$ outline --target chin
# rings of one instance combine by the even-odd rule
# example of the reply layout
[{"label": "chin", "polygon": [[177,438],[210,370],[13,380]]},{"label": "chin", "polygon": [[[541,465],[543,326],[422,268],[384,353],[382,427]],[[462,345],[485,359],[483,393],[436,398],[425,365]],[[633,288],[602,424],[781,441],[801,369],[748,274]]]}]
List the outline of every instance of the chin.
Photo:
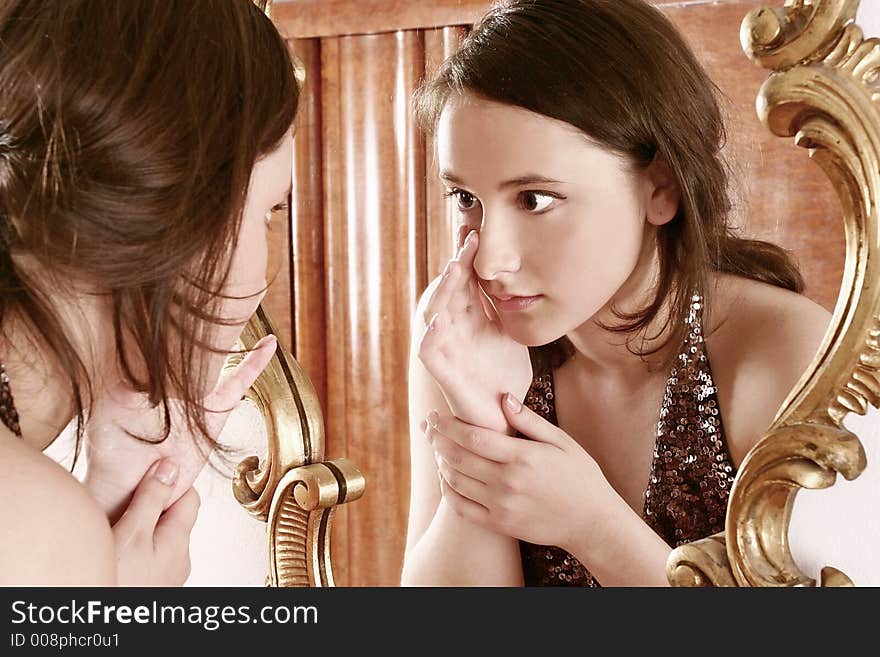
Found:
[{"label": "chin", "polygon": [[553,326],[549,323],[543,324],[540,322],[530,322],[526,323],[516,322],[508,322],[503,324],[504,330],[512,339],[523,346],[532,347],[538,347],[546,345],[566,335],[567,331],[559,328],[554,321]]}]

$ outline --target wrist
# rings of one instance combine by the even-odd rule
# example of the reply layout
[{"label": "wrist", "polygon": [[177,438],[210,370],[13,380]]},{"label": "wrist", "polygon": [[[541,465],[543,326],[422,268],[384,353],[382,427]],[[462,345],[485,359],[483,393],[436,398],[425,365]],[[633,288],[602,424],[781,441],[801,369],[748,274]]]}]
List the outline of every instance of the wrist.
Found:
[{"label": "wrist", "polygon": [[618,532],[618,526],[621,521],[627,521],[633,513],[631,509],[613,487],[603,479],[603,484],[597,494],[592,494],[589,499],[581,502],[577,507],[575,521],[568,525],[573,528],[569,535],[565,545],[559,546],[582,560],[580,555],[598,555],[608,551],[613,552],[613,543]]}]

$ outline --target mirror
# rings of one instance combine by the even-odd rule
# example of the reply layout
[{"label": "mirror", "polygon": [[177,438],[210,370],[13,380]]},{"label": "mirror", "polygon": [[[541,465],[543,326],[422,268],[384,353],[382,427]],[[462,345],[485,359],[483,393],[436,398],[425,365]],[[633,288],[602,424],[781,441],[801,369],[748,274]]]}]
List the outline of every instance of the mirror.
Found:
[{"label": "mirror", "polygon": [[[366,15],[359,2],[336,2],[331,13],[317,0],[276,4],[273,17],[301,61],[307,80],[297,131],[290,232],[275,246],[288,261],[287,283],[263,303],[287,334],[294,354],[315,385],[305,396],[315,403],[306,425],[325,414],[327,454],[345,454],[382,492],[340,509],[343,520],[334,536],[334,565],[342,585],[397,585],[402,562],[409,492],[408,430],[405,376],[410,319],[421,291],[439,272],[452,251],[455,223],[448,205],[443,206],[434,157],[410,116],[410,97],[420,80],[450,54],[491,3],[477,0],[457,3],[456,9],[397,5]],[[729,154],[742,174],[738,225],[743,234],[779,244],[795,253],[807,283],[806,294],[834,314],[820,350],[781,408],[766,435],[742,462],[730,496],[725,532],[674,549],[667,565],[673,585],[790,586],[850,584],[847,571],[833,568],[811,574],[787,534],[798,490],[830,488],[837,478],[856,479],[868,466],[863,445],[843,421],[878,403],[877,315],[876,196],[880,137],[876,98],[880,48],[855,26],[858,0],[791,0],[763,9],[771,0],[743,0],[697,4],[658,1],[653,2],[675,22],[731,103],[728,107]],[[249,505],[259,494],[261,514],[267,513],[267,494],[292,462],[281,468],[244,466],[235,493]],[[268,418],[290,379],[278,374],[261,408]],[[273,446],[282,434],[269,430]],[[757,94],[760,122],[753,111]]]}]

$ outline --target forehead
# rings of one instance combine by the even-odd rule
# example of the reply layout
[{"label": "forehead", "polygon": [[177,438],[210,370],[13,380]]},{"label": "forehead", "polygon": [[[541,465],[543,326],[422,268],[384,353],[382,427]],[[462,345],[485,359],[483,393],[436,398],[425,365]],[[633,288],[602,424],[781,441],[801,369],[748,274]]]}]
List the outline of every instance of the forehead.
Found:
[{"label": "forehead", "polygon": [[451,97],[441,113],[436,134],[438,160],[442,169],[449,170],[464,178],[492,176],[497,178],[514,177],[526,170],[558,177],[571,174],[571,169],[607,165],[609,159],[620,161],[617,157],[593,143],[585,133],[566,123],[522,108],[484,99],[468,94]]},{"label": "forehead", "polygon": [[252,178],[268,185],[281,184],[288,185],[291,175],[293,156],[293,146],[292,135],[289,131],[274,150],[266,154],[256,162],[252,171]]}]

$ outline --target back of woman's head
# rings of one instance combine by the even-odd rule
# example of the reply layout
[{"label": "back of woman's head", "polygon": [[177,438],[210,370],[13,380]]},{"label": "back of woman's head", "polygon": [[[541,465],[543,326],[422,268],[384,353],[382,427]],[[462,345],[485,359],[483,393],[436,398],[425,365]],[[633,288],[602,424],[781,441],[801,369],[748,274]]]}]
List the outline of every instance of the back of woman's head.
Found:
[{"label": "back of woman's head", "polygon": [[67,338],[56,301],[78,285],[110,298],[118,359],[129,382],[149,395],[153,403],[167,403],[170,390],[187,403],[189,422],[205,431],[194,351],[208,345],[209,325],[220,323],[218,295],[228,275],[229,255],[235,244],[253,164],[272,150],[291,128],[298,102],[298,88],[286,45],[266,16],[250,0],[127,0],[118,3],[101,0],[6,0],[0,10],[0,322],[8,312],[20,317],[52,349],[72,383],[78,418],[82,417],[89,382],[81,356]]},{"label": "back of woman's head", "polygon": [[461,47],[418,92],[416,106],[421,124],[431,132],[447,102],[456,93],[470,93],[497,102],[520,107],[577,127],[595,143],[627,159],[635,172],[645,168],[658,156],[664,160],[674,175],[682,197],[676,218],[656,230],[660,272],[653,301],[636,313],[617,315],[626,321],[611,329],[634,334],[647,327],[668,303],[670,311],[662,329],[671,328],[667,342],[683,339],[684,322],[693,292],[704,292],[710,271],[728,271],[793,289],[803,287],[798,271],[777,246],[734,238],[727,225],[730,211],[727,170],[721,154],[725,136],[717,89],[672,23],[659,11],[642,0],[509,0],[494,7],[465,39]]}]

